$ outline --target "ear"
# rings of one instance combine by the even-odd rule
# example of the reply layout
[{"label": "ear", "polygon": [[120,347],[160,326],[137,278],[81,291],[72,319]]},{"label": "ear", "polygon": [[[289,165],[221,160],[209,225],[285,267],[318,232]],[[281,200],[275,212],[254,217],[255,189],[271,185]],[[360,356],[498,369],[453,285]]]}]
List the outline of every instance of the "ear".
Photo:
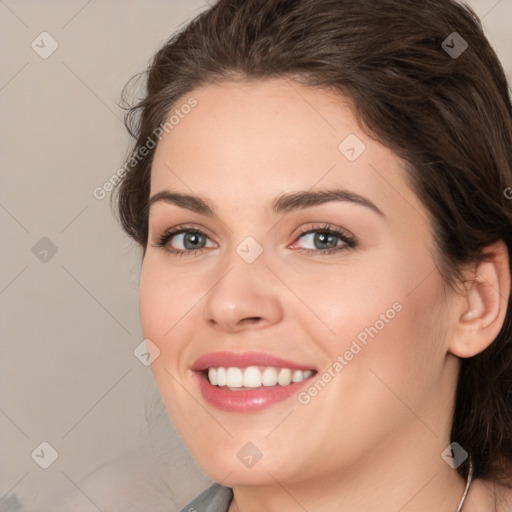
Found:
[{"label": "ear", "polygon": [[511,289],[511,280],[508,251],[504,241],[499,241],[487,247],[483,252],[483,260],[471,272],[465,285],[465,292],[459,297],[458,320],[454,335],[450,343],[449,352],[461,358],[471,357],[485,350],[497,337],[503,325],[506,315]]}]

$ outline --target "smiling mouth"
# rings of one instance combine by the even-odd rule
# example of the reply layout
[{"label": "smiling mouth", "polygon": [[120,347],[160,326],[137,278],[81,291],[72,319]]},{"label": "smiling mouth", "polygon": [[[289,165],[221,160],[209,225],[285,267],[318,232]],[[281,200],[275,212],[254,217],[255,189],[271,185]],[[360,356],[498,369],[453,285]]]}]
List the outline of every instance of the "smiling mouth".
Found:
[{"label": "smiling mouth", "polygon": [[317,371],[309,369],[298,369],[282,368],[270,366],[249,366],[244,368],[236,367],[210,367],[204,371],[204,376],[212,386],[237,391],[262,388],[266,387],[285,386],[296,383],[299,383],[313,376]]}]

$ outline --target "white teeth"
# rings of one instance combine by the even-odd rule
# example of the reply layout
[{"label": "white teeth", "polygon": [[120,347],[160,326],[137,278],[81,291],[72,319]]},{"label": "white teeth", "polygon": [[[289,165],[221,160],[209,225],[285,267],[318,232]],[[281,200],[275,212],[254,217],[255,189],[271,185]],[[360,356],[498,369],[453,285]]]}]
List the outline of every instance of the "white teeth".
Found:
[{"label": "white teeth", "polygon": [[218,386],[226,386],[232,388],[258,388],[263,386],[268,387],[277,385],[284,386],[294,383],[301,382],[315,373],[311,370],[292,370],[287,368],[265,367],[250,366],[246,368],[230,367],[208,368],[208,379],[211,385]]},{"label": "white teeth", "polygon": [[243,376],[242,372],[240,368],[233,367],[229,367],[226,371],[226,386],[234,388],[242,387],[243,383]]},{"label": "white teeth", "polygon": [[208,373],[208,378],[211,384],[213,385],[217,385],[218,382],[217,377],[217,370],[214,368],[209,368]]},{"label": "white teeth", "polygon": [[291,370],[289,369],[284,369],[284,368],[280,370],[278,377],[278,383],[282,386],[289,385],[291,382]]},{"label": "white teeth", "polygon": [[301,370],[294,370],[292,374],[292,382],[301,382],[303,379],[303,371]]},{"label": "white teeth", "polygon": [[271,367],[264,369],[262,376],[262,382],[264,386],[275,386],[277,383],[277,369],[272,367]]},{"label": "white teeth", "polygon": [[219,367],[217,370],[217,385],[220,386],[225,386],[226,384],[226,369],[222,367]]},{"label": "white teeth", "polygon": [[257,367],[247,367],[243,375],[243,387],[247,387],[252,388],[260,387],[262,383],[261,373]]}]

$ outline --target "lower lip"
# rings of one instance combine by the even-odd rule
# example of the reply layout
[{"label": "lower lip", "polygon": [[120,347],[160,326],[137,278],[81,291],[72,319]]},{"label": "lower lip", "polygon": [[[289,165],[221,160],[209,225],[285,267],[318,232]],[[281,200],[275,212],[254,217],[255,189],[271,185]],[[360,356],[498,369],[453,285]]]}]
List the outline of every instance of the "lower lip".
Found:
[{"label": "lower lip", "polygon": [[200,390],[205,400],[212,405],[222,410],[232,412],[255,412],[266,408],[274,404],[285,400],[296,394],[312,377],[300,382],[282,386],[278,385],[244,390],[231,391],[231,390],[210,384],[206,376],[201,372],[194,372],[199,381]]}]

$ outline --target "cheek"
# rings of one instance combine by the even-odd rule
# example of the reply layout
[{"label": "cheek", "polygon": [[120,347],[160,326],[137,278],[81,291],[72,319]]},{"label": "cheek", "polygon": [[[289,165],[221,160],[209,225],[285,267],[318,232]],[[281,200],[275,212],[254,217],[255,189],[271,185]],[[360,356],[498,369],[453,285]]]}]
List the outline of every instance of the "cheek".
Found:
[{"label": "cheek", "polygon": [[180,341],[173,335],[179,328],[183,328],[187,324],[186,317],[188,313],[201,298],[197,288],[198,282],[197,275],[190,274],[185,277],[175,270],[173,270],[150,255],[144,260],[141,271],[139,291],[139,300],[140,316],[144,337],[151,339],[162,351],[164,342],[173,339],[173,347]]},{"label": "cheek", "polygon": [[406,396],[426,387],[419,384],[421,379],[432,381],[439,377],[444,359],[443,349],[447,333],[445,321],[448,309],[442,280],[437,271],[433,271],[433,263],[427,251],[404,255],[397,251],[391,256],[382,255],[378,265],[363,265],[360,272],[333,272],[323,286],[311,287],[309,282],[303,282],[303,288],[297,290],[297,295],[303,296],[310,289],[310,301],[318,315],[329,328],[326,338],[319,336],[318,331],[310,330],[311,339],[315,339],[328,355],[327,365],[332,365],[341,355],[346,363],[340,374],[353,374],[354,378],[367,380],[363,389],[384,388],[377,375]]},{"label": "cheek", "polygon": [[416,421],[411,409],[421,415],[428,425],[435,425],[439,415],[424,412],[436,409],[434,396],[439,396],[443,358],[440,348],[443,343],[443,323],[440,302],[442,295],[440,280],[433,274],[412,293],[408,280],[397,281],[389,274],[369,288],[346,290],[330,303],[338,308],[338,315],[332,314],[330,325],[336,333],[329,342],[316,336],[317,346],[321,345],[327,354],[327,362],[319,378],[322,382],[307,388],[299,398],[303,423],[322,416],[324,427],[316,426],[326,437],[336,431],[340,441],[332,440],[336,450],[349,458],[365,450],[358,442],[364,437],[369,446],[387,442],[387,436],[396,435]]},{"label": "cheek", "polygon": [[169,311],[173,310],[173,298],[167,287],[163,285],[162,281],[154,270],[150,269],[148,265],[144,264],[141,273],[139,291],[139,302],[140,316],[143,333],[145,338],[151,339],[160,349],[160,339],[168,328],[172,327],[169,323],[169,316],[164,314],[165,304],[169,305]]},{"label": "cheek", "polygon": [[360,389],[365,389],[368,397],[372,396],[390,407],[394,405],[400,409],[402,400],[414,409],[423,407],[430,399],[428,395],[436,391],[439,385],[444,362],[444,354],[443,349],[447,332],[445,319],[447,306],[443,293],[442,279],[436,273],[432,273],[418,287],[411,286],[411,280],[384,280],[388,287],[381,288],[375,299],[359,302],[365,305],[365,313],[359,312],[354,305],[354,316],[357,315],[357,328],[351,332],[350,340],[362,340],[360,353],[353,358],[359,360],[358,371],[354,373],[359,382]]},{"label": "cheek", "polygon": [[178,366],[183,356],[196,323],[190,321],[198,304],[200,297],[196,283],[197,277],[183,275],[150,254],[143,262],[140,278],[139,297],[140,318],[144,337],[152,341],[160,349],[160,354],[151,365],[154,377],[160,389],[161,396],[174,420],[188,415],[184,412],[190,408],[194,411],[188,395],[177,381],[182,381],[183,375]]},{"label": "cheek", "polygon": [[[350,341],[357,338],[363,343],[376,337],[380,338],[394,329],[409,315],[414,316],[419,310],[415,295],[409,293],[417,283],[417,275],[422,273],[421,268],[409,273],[406,262],[396,261],[396,255],[392,255],[395,259],[382,255],[378,262],[372,261],[353,264],[343,268],[335,268],[327,274],[324,270],[316,276],[303,274],[300,279],[293,279],[294,291],[309,308],[310,312],[304,311],[310,321],[326,335],[322,342],[326,347],[344,351],[349,348]],[[312,338],[318,340],[320,331],[312,332]],[[400,338],[399,343],[407,341]]]}]

